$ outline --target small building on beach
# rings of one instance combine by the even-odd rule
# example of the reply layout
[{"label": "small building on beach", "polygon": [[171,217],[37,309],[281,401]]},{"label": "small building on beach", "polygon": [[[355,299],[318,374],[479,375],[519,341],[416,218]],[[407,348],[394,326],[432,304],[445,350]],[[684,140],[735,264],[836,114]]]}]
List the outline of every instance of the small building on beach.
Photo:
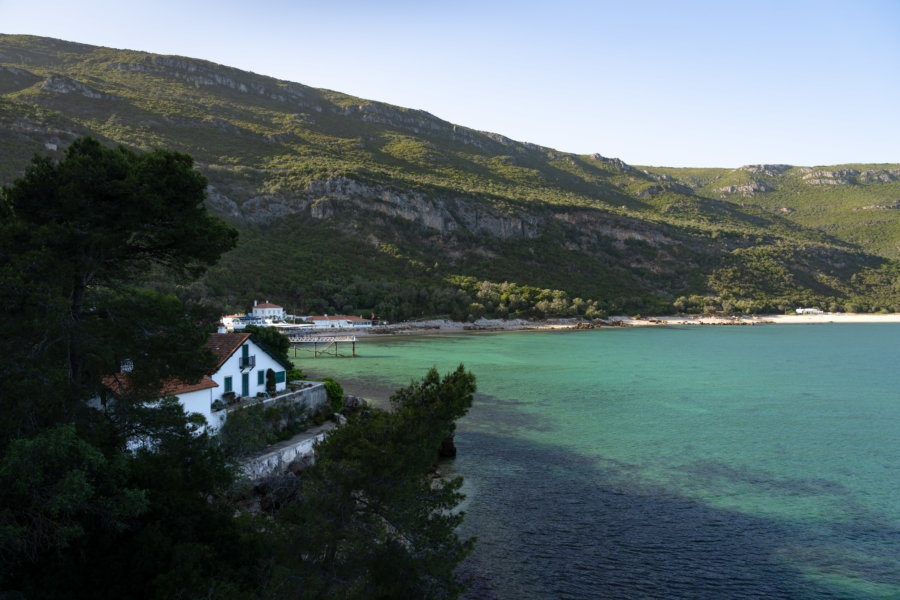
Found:
[{"label": "small building on beach", "polygon": [[316,330],[331,329],[350,329],[371,328],[373,323],[372,319],[366,319],[361,317],[345,315],[324,315],[320,316],[309,316],[303,317],[304,320],[315,325]]}]

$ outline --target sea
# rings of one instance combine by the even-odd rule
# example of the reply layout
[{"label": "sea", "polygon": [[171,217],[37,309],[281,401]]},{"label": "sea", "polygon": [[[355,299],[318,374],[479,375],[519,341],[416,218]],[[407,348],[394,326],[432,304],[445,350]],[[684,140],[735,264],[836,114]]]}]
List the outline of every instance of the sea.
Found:
[{"label": "sea", "polygon": [[391,391],[423,376],[432,365],[444,374],[462,364],[477,376],[478,393],[470,413],[457,424],[457,458],[440,465],[445,473],[464,476],[465,520],[459,535],[477,538],[476,549],[459,570],[471,583],[467,599],[900,599],[900,324],[823,324],[815,325],[687,326],[515,332],[361,339],[356,358],[313,357],[300,352],[297,364],[311,375],[335,377],[348,390],[383,406]]}]

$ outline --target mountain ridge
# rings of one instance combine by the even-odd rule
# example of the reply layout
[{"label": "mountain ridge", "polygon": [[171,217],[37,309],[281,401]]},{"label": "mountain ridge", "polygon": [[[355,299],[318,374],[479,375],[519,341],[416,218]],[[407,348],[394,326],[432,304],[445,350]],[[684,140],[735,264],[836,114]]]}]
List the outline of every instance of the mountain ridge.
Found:
[{"label": "mountain ridge", "polygon": [[[898,304],[891,276],[874,275],[900,257],[900,219],[893,207],[900,204],[900,165],[837,165],[833,166],[749,165],[734,169],[690,169],[633,166],[599,154],[577,155],[455,125],[427,113],[280,80],[196,59],[98,47],[46,38],[0,35],[0,183],[9,184],[35,152],[57,156],[74,137],[87,134],[142,150],[160,146],[189,153],[210,182],[208,207],[242,227],[246,241],[206,277],[206,291],[237,307],[256,295],[285,296],[284,303],[310,304],[309,294],[296,292],[324,275],[313,266],[267,267],[260,255],[274,259],[273,243],[285,249],[284,256],[312,256],[292,249],[310,238],[345,271],[327,274],[328,281],[345,283],[375,272],[400,286],[459,290],[477,305],[477,294],[457,283],[467,278],[496,283],[506,281],[597,300],[598,311],[672,309],[680,298],[682,307],[699,308],[690,298],[712,298],[714,307],[785,308],[804,299],[880,310]],[[733,269],[735,264],[770,263],[798,286],[791,297],[786,287],[775,295],[767,281],[748,281]],[[334,309],[372,309],[388,301],[379,294],[344,304],[316,296],[312,305]],[[411,316],[429,303],[416,300],[404,312],[394,300],[394,316]],[[852,282],[853,277],[881,281],[875,293]],[[365,256],[361,268],[344,255],[349,247]],[[264,229],[278,230],[279,242],[267,241]],[[270,270],[270,276],[246,272]]]}]

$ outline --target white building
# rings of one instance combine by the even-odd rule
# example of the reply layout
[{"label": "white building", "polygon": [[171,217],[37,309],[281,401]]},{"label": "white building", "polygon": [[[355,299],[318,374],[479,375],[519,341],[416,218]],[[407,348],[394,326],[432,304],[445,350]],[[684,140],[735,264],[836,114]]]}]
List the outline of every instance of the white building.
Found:
[{"label": "white building", "polygon": [[[210,335],[206,345],[219,359],[213,372],[196,383],[188,384],[178,380],[167,381],[160,392],[160,396],[174,395],[178,397],[186,412],[202,414],[210,427],[219,428],[224,422],[228,411],[222,410],[213,411],[213,405],[217,400],[226,405],[238,397],[253,397],[266,392],[266,376],[268,369],[274,372],[276,393],[286,389],[286,371],[293,366],[269,351],[251,333],[215,333]],[[121,373],[105,380],[104,384],[116,395],[127,393],[128,373]]]},{"label": "white building", "polygon": [[824,314],[822,310],[815,308],[796,308],[796,314],[801,315],[807,314],[808,315],[820,315]]},{"label": "white building", "polygon": [[318,330],[327,329],[355,329],[372,327],[372,320],[354,316],[342,315],[336,315],[332,316],[326,315],[321,316],[308,316],[303,318],[307,321],[314,324]]},{"label": "white building", "polygon": [[[251,325],[262,327],[268,326],[267,325],[266,321],[260,317],[249,315],[241,315],[243,316],[232,317],[231,322],[230,329],[236,332],[242,331],[246,326]],[[225,319],[223,317],[223,324],[225,323]]]},{"label": "white building", "polygon": [[270,323],[276,321],[285,321],[285,315],[284,308],[275,304],[270,303],[267,301],[258,305],[255,300],[251,315],[262,319]]}]

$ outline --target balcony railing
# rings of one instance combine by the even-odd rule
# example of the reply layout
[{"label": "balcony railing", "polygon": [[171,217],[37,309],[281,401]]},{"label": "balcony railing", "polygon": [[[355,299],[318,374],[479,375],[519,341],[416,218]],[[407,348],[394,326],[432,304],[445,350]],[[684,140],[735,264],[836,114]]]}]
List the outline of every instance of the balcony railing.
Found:
[{"label": "balcony railing", "polygon": [[256,363],[256,359],[255,355],[244,357],[240,357],[239,362],[239,367],[241,370],[246,369],[251,369],[255,367]]}]

